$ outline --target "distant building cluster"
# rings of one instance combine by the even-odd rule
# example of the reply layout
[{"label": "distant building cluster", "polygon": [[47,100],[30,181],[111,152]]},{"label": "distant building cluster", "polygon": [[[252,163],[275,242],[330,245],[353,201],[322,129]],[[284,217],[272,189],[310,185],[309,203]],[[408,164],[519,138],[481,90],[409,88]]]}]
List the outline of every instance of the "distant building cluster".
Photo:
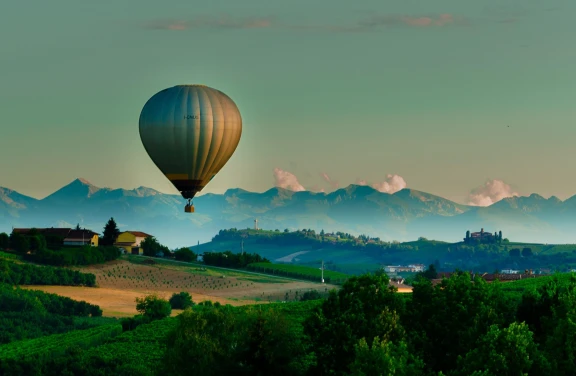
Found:
[{"label": "distant building cluster", "polygon": [[495,233],[493,234],[488,232],[484,232],[484,231],[483,227],[480,232],[473,232],[470,237],[474,239],[475,238],[477,238],[481,240],[492,240],[498,235]]},{"label": "distant building cluster", "polygon": [[425,264],[412,264],[404,266],[400,265],[394,266],[386,266],[384,267],[384,271],[388,274],[392,274],[404,272],[416,273],[417,272],[423,272],[425,268]]},{"label": "distant building cluster", "polygon": [[466,231],[466,237],[463,239],[465,244],[492,243],[502,242],[502,231],[492,233],[483,231],[485,230],[482,227],[480,232],[474,232],[470,233],[470,231]]},{"label": "distant building cluster", "polygon": [[12,232],[24,235],[29,235],[33,230],[45,237],[50,237],[50,236],[62,238],[64,246],[83,246],[87,245],[94,246],[98,246],[98,234],[90,230],[84,229],[60,228],[55,228],[14,228]]},{"label": "distant building cluster", "polygon": [[[92,246],[97,247],[99,240],[99,234],[87,229],[57,228],[14,228],[12,232],[24,235],[29,235],[33,230],[45,237],[56,237],[62,239],[62,246]],[[120,233],[113,245],[118,248],[124,253],[142,255],[143,251],[141,244],[143,240],[152,235],[139,231],[125,231]]]}]

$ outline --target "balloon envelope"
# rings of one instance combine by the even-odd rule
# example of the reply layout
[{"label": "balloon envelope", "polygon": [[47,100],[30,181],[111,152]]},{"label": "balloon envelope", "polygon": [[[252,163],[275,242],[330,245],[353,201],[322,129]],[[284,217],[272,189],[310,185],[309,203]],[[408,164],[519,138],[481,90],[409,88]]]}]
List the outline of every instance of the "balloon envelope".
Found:
[{"label": "balloon envelope", "polygon": [[150,98],[141,111],[139,122],[139,129],[141,140],[150,158],[187,200],[193,198],[197,192],[201,191],[228,161],[236,149],[242,133],[242,119],[236,104],[225,94],[218,90],[202,85],[178,85],[161,91]]}]

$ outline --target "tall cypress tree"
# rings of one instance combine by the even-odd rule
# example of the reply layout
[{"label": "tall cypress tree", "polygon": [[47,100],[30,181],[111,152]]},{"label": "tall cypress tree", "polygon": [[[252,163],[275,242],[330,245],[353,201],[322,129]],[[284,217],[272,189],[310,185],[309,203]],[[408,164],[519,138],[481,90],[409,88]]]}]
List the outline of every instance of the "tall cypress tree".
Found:
[{"label": "tall cypress tree", "polygon": [[111,217],[105,226],[104,229],[101,243],[105,246],[111,246],[116,240],[120,232],[115,221],[113,217]]}]

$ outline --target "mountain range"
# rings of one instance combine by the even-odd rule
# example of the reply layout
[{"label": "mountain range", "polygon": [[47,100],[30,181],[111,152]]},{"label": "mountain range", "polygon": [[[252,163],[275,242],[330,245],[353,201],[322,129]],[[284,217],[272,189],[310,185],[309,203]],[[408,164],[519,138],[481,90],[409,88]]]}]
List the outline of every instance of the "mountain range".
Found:
[{"label": "mountain range", "polygon": [[178,195],[162,193],[150,188],[142,187],[131,190],[96,187],[84,179],[77,179],[41,200],[26,196],[7,188],[0,188],[0,231],[10,232],[12,227],[73,227],[78,223],[83,227],[101,233],[108,218],[114,217],[121,230],[137,230],[152,234],[169,247],[189,246],[209,241],[220,229],[253,227],[256,218],[261,229],[309,229],[347,232],[355,235],[364,234],[384,240],[409,241],[422,236],[431,239],[460,242],[466,231],[503,231],[503,236],[513,241],[552,243],[576,243],[576,195],[564,201],[553,196],[547,199],[539,195],[506,198],[488,207],[467,206],[427,193],[410,189],[403,189],[393,194],[383,193],[368,186],[352,185],[327,194],[307,191],[295,192],[280,188],[273,188],[261,193],[251,192],[241,189],[229,189],[223,194],[205,194],[194,199],[196,214],[184,213],[185,200]]}]

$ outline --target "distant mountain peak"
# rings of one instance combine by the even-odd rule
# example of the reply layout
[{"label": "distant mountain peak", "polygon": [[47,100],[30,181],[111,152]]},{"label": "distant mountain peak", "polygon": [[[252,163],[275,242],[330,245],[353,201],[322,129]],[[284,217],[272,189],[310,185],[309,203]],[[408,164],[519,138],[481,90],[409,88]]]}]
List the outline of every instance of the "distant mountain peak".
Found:
[{"label": "distant mountain peak", "polygon": [[77,182],[75,181],[82,183],[82,184],[86,185],[95,186],[92,183],[87,180],[88,179],[82,178],[81,177],[76,179],[75,180],[74,182]]}]

